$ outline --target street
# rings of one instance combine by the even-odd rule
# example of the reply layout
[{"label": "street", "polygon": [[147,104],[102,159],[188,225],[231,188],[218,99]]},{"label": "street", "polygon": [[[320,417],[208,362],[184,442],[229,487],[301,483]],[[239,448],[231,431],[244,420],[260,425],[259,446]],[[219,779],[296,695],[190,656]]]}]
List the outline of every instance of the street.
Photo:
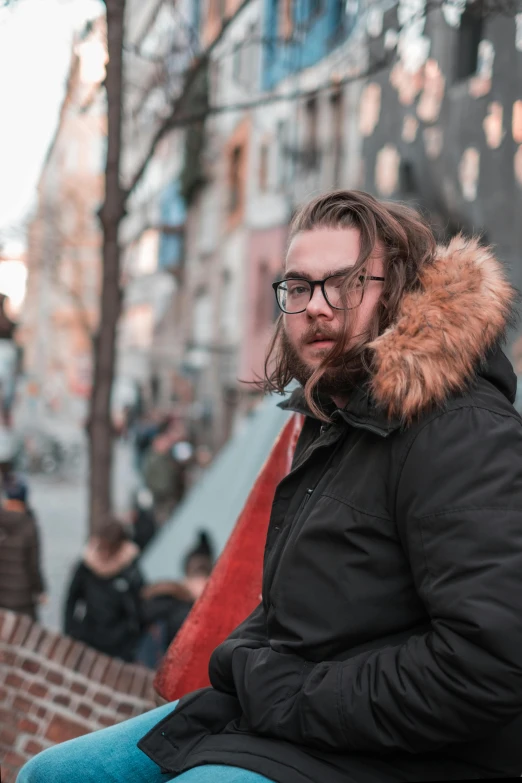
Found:
[{"label": "street", "polygon": [[[57,630],[61,629],[65,595],[69,581],[71,570],[79,557],[85,542],[87,533],[87,476],[84,470],[80,476],[64,479],[39,475],[28,476],[30,488],[30,503],[38,519],[41,538],[43,567],[49,601],[40,611],[40,621],[45,625]],[[114,486],[115,509],[119,512],[127,511],[131,491],[137,480],[132,463],[132,452],[129,445],[118,442],[115,449]]]}]

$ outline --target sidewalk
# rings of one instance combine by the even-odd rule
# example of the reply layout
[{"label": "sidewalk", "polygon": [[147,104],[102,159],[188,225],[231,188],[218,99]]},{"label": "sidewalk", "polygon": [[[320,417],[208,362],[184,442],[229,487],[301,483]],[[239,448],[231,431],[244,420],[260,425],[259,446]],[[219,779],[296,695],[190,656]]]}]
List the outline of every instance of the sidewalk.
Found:
[{"label": "sidewalk", "polygon": [[[64,481],[57,477],[29,476],[31,499],[31,503],[38,519],[41,533],[43,557],[43,565],[49,599],[48,605],[42,608],[40,614],[40,623],[60,631],[62,624],[63,606],[70,576],[71,570],[79,557],[85,543],[87,532],[87,474],[85,472],[75,479]],[[114,483],[115,511],[120,512],[128,510],[130,495],[138,480],[133,465],[131,445],[117,441],[115,448]]]}]

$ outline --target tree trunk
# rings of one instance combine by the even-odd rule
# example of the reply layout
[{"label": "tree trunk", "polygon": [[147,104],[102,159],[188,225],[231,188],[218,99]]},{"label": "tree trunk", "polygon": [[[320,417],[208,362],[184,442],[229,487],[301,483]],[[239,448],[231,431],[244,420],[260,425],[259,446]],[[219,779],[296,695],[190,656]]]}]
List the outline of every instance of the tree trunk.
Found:
[{"label": "tree trunk", "polygon": [[112,508],[112,494],[113,430],[111,412],[111,394],[114,376],[116,352],[116,331],[121,308],[119,227],[124,214],[124,195],[120,180],[123,73],[123,45],[125,0],[105,0],[107,16],[108,63],[105,83],[107,98],[108,126],[108,139],[105,178],[105,198],[99,214],[103,232],[102,283],[99,327],[94,342],[94,373],[89,416],[89,461],[90,473],[89,496],[89,528],[91,533],[97,533],[102,529]]}]

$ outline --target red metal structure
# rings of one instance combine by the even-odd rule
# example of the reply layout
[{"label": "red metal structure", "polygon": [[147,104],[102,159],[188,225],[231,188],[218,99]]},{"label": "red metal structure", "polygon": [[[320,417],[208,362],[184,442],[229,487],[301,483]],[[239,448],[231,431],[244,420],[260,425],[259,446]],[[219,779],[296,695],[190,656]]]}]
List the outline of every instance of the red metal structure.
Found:
[{"label": "red metal structure", "polygon": [[209,685],[208,664],[212,651],[238,624],[244,620],[260,601],[263,554],[272,501],[277,484],[289,472],[293,454],[302,423],[302,417],[294,414],[283,428],[268,458],[258,476],[241,514],[203,594],[193,608],[185,623],[170,647],[156,676],[155,687],[160,696],[171,702],[189,692]]}]

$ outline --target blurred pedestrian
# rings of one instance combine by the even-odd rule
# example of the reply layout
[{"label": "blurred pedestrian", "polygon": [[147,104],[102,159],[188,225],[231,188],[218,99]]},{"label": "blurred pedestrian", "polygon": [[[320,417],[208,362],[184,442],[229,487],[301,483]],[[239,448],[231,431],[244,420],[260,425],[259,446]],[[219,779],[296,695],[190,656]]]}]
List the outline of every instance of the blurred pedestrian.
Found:
[{"label": "blurred pedestrian", "polygon": [[152,494],[154,502],[154,512],[157,523],[161,525],[165,523],[184,495],[186,487],[186,460],[176,458],[174,447],[184,439],[184,429],[181,422],[175,422],[164,431],[159,432],[154,439],[150,450],[145,458],[143,471],[145,484]]},{"label": "blurred pedestrian", "polygon": [[117,519],[110,519],[101,532],[89,539],[81,560],[76,567],[69,588],[65,610],[65,633],[108,655],[131,662],[142,629],[140,592],[143,586],[143,580],[138,562],[140,551],[137,545],[129,539],[123,526]]},{"label": "blurred pedestrian", "polygon": [[132,539],[142,551],[143,551],[155,535],[157,529],[157,525],[154,513],[154,503],[152,493],[145,487],[141,487],[134,494],[131,513]]},{"label": "blurred pedestrian", "polygon": [[5,496],[0,509],[0,607],[28,615],[33,619],[37,620],[37,605],[46,601],[44,582],[41,565],[41,557],[38,528],[36,518],[28,506],[28,486],[18,475],[10,474],[6,479],[4,485]]},{"label": "blurred pedestrian", "polygon": [[136,655],[136,661],[152,669],[156,668],[190,612],[195,602],[203,593],[213,568],[214,557],[213,548],[208,535],[205,531],[200,531],[196,546],[189,551],[184,560],[184,578],[180,581],[164,581],[148,585],[142,591],[144,619],[147,625]]},{"label": "blurred pedestrian", "polygon": [[197,446],[194,452],[194,457],[190,465],[188,473],[188,486],[191,488],[199,482],[212,462],[213,457],[213,453],[209,446],[202,443],[201,445]]}]

